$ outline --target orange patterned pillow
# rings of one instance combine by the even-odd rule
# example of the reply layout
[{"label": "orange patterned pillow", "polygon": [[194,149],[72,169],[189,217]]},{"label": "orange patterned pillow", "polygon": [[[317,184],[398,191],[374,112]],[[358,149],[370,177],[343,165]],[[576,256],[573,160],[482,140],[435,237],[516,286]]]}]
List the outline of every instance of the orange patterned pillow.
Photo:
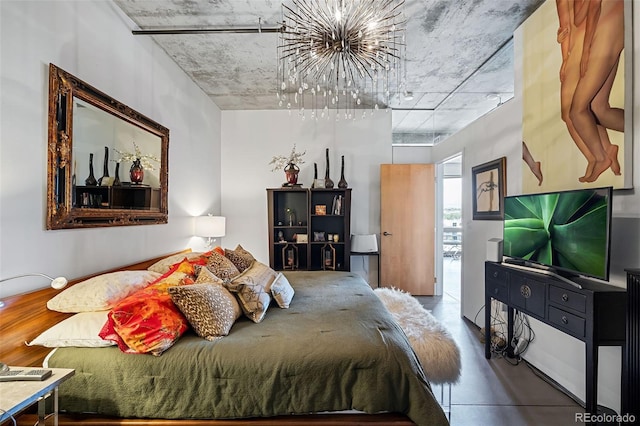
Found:
[{"label": "orange patterned pillow", "polygon": [[194,283],[194,267],[187,259],[174,266],[171,270],[149,286],[124,299],[109,312],[107,322],[99,334],[103,339],[116,341],[121,350],[130,353],[150,353],[157,356],[168,350],[188,328],[187,320],[173,302],[167,288]]}]

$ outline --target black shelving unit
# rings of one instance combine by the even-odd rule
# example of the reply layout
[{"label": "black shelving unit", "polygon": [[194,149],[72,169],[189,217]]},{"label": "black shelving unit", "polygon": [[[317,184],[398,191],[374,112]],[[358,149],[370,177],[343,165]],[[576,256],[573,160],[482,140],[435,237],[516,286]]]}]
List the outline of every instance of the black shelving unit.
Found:
[{"label": "black shelving unit", "polygon": [[[351,189],[309,189],[297,187],[267,188],[268,202],[269,248],[270,266],[276,270],[296,269],[307,270],[327,270],[350,271],[350,219]],[[326,257],[325,250],[330,256]]]}]

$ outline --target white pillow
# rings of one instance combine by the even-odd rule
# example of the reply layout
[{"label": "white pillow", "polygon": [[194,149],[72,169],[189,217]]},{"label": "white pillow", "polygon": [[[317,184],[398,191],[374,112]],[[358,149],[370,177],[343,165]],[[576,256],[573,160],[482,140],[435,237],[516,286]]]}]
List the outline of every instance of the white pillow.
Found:
[{"label": "white pillow", "polygon": [[76,284],[66,289],[47,302],[47,307],[51,310],[61,312],[72,313],[109,310],[121,300],[136,291],[145,287],[161,275],[160,273],[144,270],[132,270],[115,272],[100,275]]},{"label": "white pillow", "polygon": [[273,297],[277,303],[280,308],[288,308],[295,293],[293,288],[285,276],[280,272],[272,284],[270,290]]},{"label": "white pillow", "polygon": [[103,347],[115,345],[115,342],[104,340],[97,335],[107,321],[107,315],[109,311],[100,311],[98,312],[85,312],[76,314],[64,320],[43,332],[31,342],[27,343],[28,346],[36,345],[48,347],[52,348],[57,347]]},{"label": "white pillow", "polygon": [[186,258],[190,260],[196,259],[204,254],[203,252],[190,252],[186,253],[181,253],[170,256],[160,260],[147,268],[147,270],[163,274],[169,271],[172,266]]}]

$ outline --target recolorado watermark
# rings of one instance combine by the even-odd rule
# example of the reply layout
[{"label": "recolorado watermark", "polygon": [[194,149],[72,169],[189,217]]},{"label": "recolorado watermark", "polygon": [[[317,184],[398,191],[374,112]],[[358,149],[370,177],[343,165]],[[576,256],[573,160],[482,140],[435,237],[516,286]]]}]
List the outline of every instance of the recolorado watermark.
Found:
[{"label": "recolorado watermark", "polygon": [[636,422],[636,416],[628,413],[623,415],[617,414],[609,414],[605,413],[601,414],[583,413],[575,413],[574,421],[577,423],[579,422],[586,423],[623,423],[632,424]]}]

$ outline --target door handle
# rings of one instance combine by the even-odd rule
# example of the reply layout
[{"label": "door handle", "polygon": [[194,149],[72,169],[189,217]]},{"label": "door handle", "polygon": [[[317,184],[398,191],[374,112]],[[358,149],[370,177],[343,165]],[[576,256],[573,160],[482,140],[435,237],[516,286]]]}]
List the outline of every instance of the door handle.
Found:
[{"label": "door handle", "polygon": [[384,233],[383,231],[383,235],[386,236],[391,236],[392,234],[385,231]]}]

